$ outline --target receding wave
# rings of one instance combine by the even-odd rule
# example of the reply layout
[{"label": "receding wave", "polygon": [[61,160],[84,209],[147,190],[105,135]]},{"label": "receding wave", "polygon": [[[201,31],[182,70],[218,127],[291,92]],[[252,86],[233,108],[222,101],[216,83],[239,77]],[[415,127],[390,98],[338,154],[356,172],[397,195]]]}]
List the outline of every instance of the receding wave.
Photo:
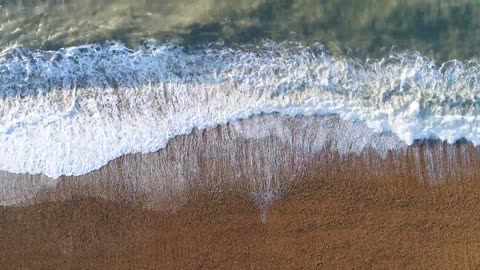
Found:
[{"label": "receding wave", "polygon": [[[476,145],[480,143],[480,131],[477,117],[480,89],[480,66],[478,60],[462,61],[451,61],[438,65],[433,60],[418,53],[392,53],[381,59],[360,59],[332,56],[320,45],[306,47],[291,43],[266,43],[260,46],[245,46],[229,47],[219,44],[185,47],[170,43],[152,41],[132,50],[121,43],[94,44],[47,51],[11,47],[4,49],[0,54],[0,170],[17,173],[43,174],[55,178],[65,175],[81,175],[101,167],[110,161],[125,154],[153,152],[165,147],[172,137],[189,133],[195,128],[208,128],[260,114],[277,113],[290,116],[305,116],[337,114],[341,119],[364,125],[373,134],[391,134],[403,143],[392,144],[391,139],[379,140],[373,145],[363,138],[336,148],[341,152],[360,152],[369,146],[384,155],[389,150],[411,144],[416,140],[434,138],[453,143],[460,139],[466,139]],[[337,136],[354,137],[359,129],[349,129]]]}]

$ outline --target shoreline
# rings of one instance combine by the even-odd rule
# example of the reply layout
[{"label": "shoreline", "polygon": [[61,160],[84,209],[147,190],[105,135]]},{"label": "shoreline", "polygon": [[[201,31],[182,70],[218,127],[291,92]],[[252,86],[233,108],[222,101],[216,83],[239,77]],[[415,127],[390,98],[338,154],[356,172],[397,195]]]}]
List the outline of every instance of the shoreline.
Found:
[{"label": "shoreline", "polygon": [[276,115],[263,115],[242,121],[203,130],[194,130],[191,134],[177,137],[171,140],[166,148],[153,153],[126,155],[109,162],[106,166],[81,176],[65,176],[55,179],[40,175],[19,174],[0,172],[0,196],[2,205],[30,205],[45,202],[67,201],[78,198],[90,197],[120,202],[151,209],[173,211],[182,205],[191,192],[216,192],[233,188],[249,194],[254,198],[264,200],[259,204],[268,204],[280,198],[308,172],[308,167],[313,167],[319,177],[329,178],[349,174],[358,179],[376,180],[389,179],[407,179],[432,184],[479,179],[480,173],[480,151],[469,142],[462,141],[452,144],[435,140],[418,141],[408,147],[392,134],[374,133],[361,124],[342,120],[337,116],[291,117]]},{"label": "shoreline", "polygon": [[[341,137],[342,131],[361,128],[334,118],[291,118],[266,116],[239,123],[206,130],[196,130],[190,135],[174,138],[167,148],[156,153],[125,156],[92,173],[78,177],[63,177],[56,183],[38,188],[43,178],[18,175],[3,184],[23,180],[25,185],[4,185],[3,192],[9,188],[25,199],[24,203],[0,207],[0,264],[12,268],[29,268],[178,269],[225,268],[232,269],[301,268],[314,269],[353,268],[362,269],[381,268],[472,269],[480,264],[480,218],[477,214],[480,204],[480,152],[471,144],[463,141],[453,145],[437,141],[429,141],[393,151],[358,146],[368,134],[371,143],[397,141],[387,135],[367,133],[355,138]],[[317,137],[319,125],[326,129],[326,137]]]}]

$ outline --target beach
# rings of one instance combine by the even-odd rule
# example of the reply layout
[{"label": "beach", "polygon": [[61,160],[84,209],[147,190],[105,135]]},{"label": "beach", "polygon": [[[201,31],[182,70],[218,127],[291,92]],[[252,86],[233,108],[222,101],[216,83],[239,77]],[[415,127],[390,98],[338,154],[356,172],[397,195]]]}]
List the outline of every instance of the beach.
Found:
[{"label": "beach", "polygon": [[2,207],[0,215],[0,263],[8,268],[35,269],[67,268],[74,269],[225,269],[333,269],[386,269],[474,269],[479,262],[479,219],[477,213],[480,201],[477,195],[480,190],[478,182],[446,183],[434,186],[405,179],[384,179],[387,181],[356,180],[352,177],[315,178],[315,168],[311,168],[311,173],[268,209],[265,218],[263,210],[252,199],[251,195],[234,189],[221,192],[206,192],[192,193],[182,207],[173,212],[139,208],[126,203],[90,198],[79,198],[63,202],[51,202],[22,207]]},{"label": "beach", "polygon": [[398,0],[319,1],[315,0],[0,0],[0,269],[478,269],[480,265],[480,124],[480,1]]},{"label": "beach", "polygon": [[[263,116],[232,125],[209,129],[174,139],[163,151],[142,156],[130,156],[114,161],[97,172],[81,177],[65,177],[57,184],[19,205],[2,207],[0,219],[0,263],[10,268],[137,269],[297,269],[330,269],[334,268],[377,269],[410,269],[414,268],[473,269],[479,262],[478,247],[479,221],[476,214],[480,201],[477,195],[480,190],[476,175],[476,149],[464,141],[454,145],[432,141],[390,152],[384,157],[369,149],[356,154],[342,155],[332,150],[323,150],[297,160],[294,167],[284,156],[292,157],[293,137],[306,137],[318,121],[333,121],[336,127],[342,123],[337,117],[292,118],[276,116]],[[165,167],[163,154],[176,161],[175,155],[186,153],[197,153],[181,162],[190,166],[188,160],[195,160],[201,164],[196,180],[186,189],[165,188],[169,193],[152,187],[152,182],[135,180],[143,164]],[[252,155],[259,160],[273,159],[283,166],[263,166],[243,169],[244,174],[229,168],[241,164],[237,158],[229,159],[210,152],[213,145],[228,155],[255,148],[256,155],[243,154],[244,167]],[[236,127],[246,131],[250,127],[265,128],[266,122],[293,132],[268,133],[264,137],[247,139],[235,133]],[[270,185],[253,180],[279,167],[283,170]],[[449,162],[456,170],[436,171],[443,179],[426,175],[431,170]],[[114,172],[126,167],[130,169],[130,178],[115,176]],[[279,134],[291,134],[292,138],[279,138]],[[109,179],[126,179],[123,184]],[[144,190],[143,194],[133,195],[135,190]],[[301,130],[297,125],[311,123]],[[169,179],[173,184],[178,179]]]}]

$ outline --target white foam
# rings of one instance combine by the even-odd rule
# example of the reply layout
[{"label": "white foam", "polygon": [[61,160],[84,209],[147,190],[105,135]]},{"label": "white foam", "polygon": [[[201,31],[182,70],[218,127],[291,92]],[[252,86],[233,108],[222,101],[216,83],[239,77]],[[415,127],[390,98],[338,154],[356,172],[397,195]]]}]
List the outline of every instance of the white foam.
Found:
[{"label": "white foam", "polygon": [[[44,174],[54,178],[64,175],[81,175],[105,165],[109,161],[125,154],[156,151],[164,147],[172,137],[191,132],[192,128],[206,128],[264,113],[279,113],[285,115],[337,114],[344,120],[363,123],[373,132],[391,132],[410,145],[414,140],[434,137],[451,142],[464,138],[478,145],[480,141],[477,114],[480,77],[478,61],[464,62],[452,61],[437,67],[432,60],[417,54],[391,54],[384,59],[362,61],[355,59],[334,57],[324,52],[321,46],[304,48],[299,45],[267,43],[259,47],[228,48],[218,44],[196,48],[185,48],[172,44],[150,42],[144,46],[131,51],[120,43],[81,46],[52,51],[43,51],[12,47],[0,52],[0,170],[18,173]],[[361,152],[366,146],[386,150],[389,140],[375,140],[374,144],[359,138],[355,147],[348,145],[348,151]],[[353,137],[352,128],[337,136]]]}]

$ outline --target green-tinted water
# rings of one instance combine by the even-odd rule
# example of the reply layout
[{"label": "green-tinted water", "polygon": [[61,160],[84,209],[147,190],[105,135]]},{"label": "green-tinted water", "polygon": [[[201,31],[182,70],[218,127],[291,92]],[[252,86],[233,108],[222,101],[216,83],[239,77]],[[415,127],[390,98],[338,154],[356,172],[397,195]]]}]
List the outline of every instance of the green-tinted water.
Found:
[{"label": "green-tinted water", "polygon": [[399,50],[416,50],[441,60],[456,58],[472,58],[480,55],[478,43],[480,39],[480,1],[472,0],[455,1],[437,0],[254,0],[156,0],[0,0],[0,47],[17,43],[24,46],[49,49],[108,40],[119,40],[133,46],[145,39],[172,39],[191,44],[203,41],[222,41],[240,43],[252,43],[267,39],[279,41],[299,41],[304,43],[319,42],[326,45],[335,52],[351,51],[357,55],[374,57],[382,55],[393,47]]}]

